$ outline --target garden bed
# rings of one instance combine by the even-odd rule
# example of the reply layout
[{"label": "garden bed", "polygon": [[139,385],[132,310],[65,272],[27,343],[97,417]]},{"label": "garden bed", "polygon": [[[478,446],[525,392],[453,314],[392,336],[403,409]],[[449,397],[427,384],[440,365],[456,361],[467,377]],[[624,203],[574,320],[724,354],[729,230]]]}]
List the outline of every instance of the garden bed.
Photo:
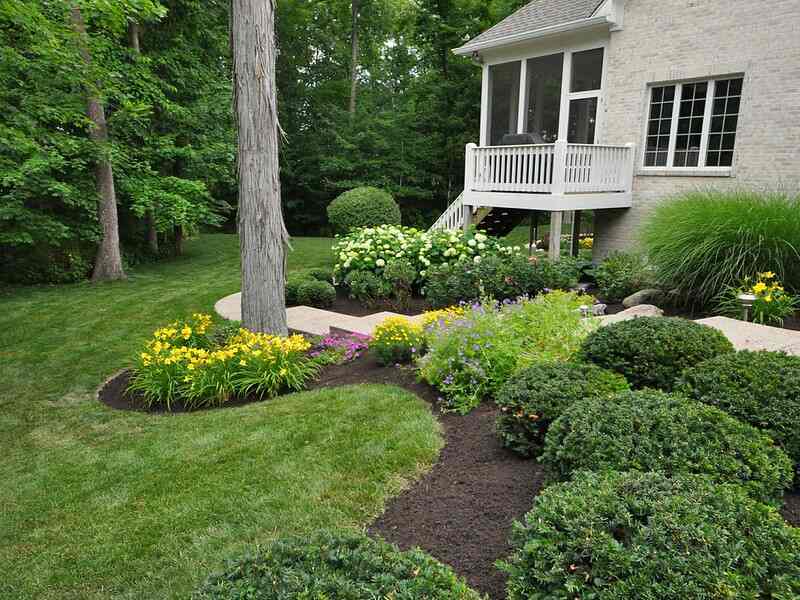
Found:
[{"label": "garden bed", "polygon": [[401,308],[388,301],[380,303],[367,307],[362,304],[358,301],[350,298],[346,290],[337,287],[337,295],[332,306],[324,310],[355,317],[363,317],[382,312],[394,312],[400,314],[411,316],[418,315],[428,309],[427,301],[421,297],[412,297],[406,306]]}]

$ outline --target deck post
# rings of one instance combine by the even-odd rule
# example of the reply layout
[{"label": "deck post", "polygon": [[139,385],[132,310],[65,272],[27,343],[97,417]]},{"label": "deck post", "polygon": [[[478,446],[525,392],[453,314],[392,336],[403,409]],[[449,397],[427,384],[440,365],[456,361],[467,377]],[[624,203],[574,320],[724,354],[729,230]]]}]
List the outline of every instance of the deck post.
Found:
[{"label": "deck post", "polygon": [[629,151],[628,161],[625,166],[626,170],[624,180],[627,187],[626,192],[632,193],[633,189],[633,182],[635,173],[636,157],[636,144],[632,143],[625,144]]},{"label": "deck post", "polygon": [[[473,189],[475,182],[476,161],[475,156],[475,152],[478,146],[474,143],[466,144],[465,153],[464,197],[466,197]],[[472,224],[472,206],[463,204],[463,228],[466,232]]]},{"label": "deck post", "polygon": [[[564,194],[566,189],[568,140],[560,137],[554,144],[552,188],[553,201],[558,202]],[[549,257],[554,260],[560,258],[560,252],[561,232],[563,221],[563,212],[559,211],[552,211],[550,217],[550,232]]]}]

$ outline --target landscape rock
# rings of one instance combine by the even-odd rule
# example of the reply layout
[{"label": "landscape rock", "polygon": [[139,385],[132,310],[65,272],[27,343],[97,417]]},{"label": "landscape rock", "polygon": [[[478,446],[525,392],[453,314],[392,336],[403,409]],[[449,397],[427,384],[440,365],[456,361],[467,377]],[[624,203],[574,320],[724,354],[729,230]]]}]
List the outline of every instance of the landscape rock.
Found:
[{"label": "landscape rock", "polygon": [[614,323],[631,320],[636,318],[645,317],[660,317],[664,315],[664,311],[661,309],[653,305],[642,304],[628,309],[616,314],[601,317],[602,325],[608,325]]},{"label": "landscape rock", "polygon": [[622,303],[625,308],[630,308],[641,305],[648,304],[663,297],[663,291],[658,289],[644,289],[633,294],[624,299]]}]

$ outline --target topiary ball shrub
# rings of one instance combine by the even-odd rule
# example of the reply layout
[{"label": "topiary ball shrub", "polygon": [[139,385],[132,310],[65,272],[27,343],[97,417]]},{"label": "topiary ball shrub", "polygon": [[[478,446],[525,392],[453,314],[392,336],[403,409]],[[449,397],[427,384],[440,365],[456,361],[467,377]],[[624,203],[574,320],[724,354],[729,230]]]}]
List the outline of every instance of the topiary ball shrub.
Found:
[{"label": "topiary ball shrub", "polygon": [[738,485],[718,485],[701,476],[684,475],[670,479],[656,473],[583,472],[567,483],[550,486],[543,491],[522,524],[515,523],[512,541],[515,552],[501,568],[509,574],[507,600],[527,600],[551,598],[591,598],[595,600],[652,599],[667,600],[756,598],[761,599],[800,598],[800,530],[788,526],[775,510],[750,498]]},{"label": "topiary ball shrub", "polygon": [[584,400],[566,407],[561,417],[552,424],[548,431],[541,460],[551,477],[560,480],[569,479],[576,471],[635,470],[661,472],[668,476],[679,474],[706,474],[716,482],[739,484],[748,490],[757,501],[781,503],[784,490],[792,484],[792,465],[785,453],[774,445],[768,436],[716,408],[678,396],[652,390],[621,393],[614,397]]},{"label": "topiary ball shrub", "polygon": [[299,290],[301,286],[314,279],[308,273],[303,271],[299,271],[288,274],[285,285],[285,301],[287,306],[295,306],[301,304],[299,301]]},{"label": "topiary ball shrub", "polygon": [[548,427],[570,406],[585,398],[608,398],[619,392],[630,389],[622,376],[588,363],[537,363],[515,374],[501,389],[495,401],[502,411],[496,422],[498,432],[504,446],[525,457],[538,456],[541,452]]},{"label": "topiary ball shrub", "polygon": [[773,352],[756,352],[744,351],[716,357],[684,371],[678,389],[682,393],[698,401],[714,406],[739,419],[768,432],[795,462],[800,476],[800,357]]},{"label": "topiary ball shrub", "polygon": [[329,283],[333,283],[334,276],[332,268],[321,267],[312,268],[307,271],[308,275],[313,279]]},{"label": "topiary ball shrub", "polygon": [[327,208],[329,222],[337,233],[347,234],[360,227],[373,227],[381,225],[401,225],[401,212],[399,206],[388,192],[372,187],[361,187],[353,189],[338,196]]},{"label": "topiary ball shrub", "polygon": [[479,594],[472,590],[448,568],[418,549],[403,552],[383,541],[376,541],[362,535],[321,533],[311,537],[299,537],[279,540],[254,554],[229,563],[223,572],[212,575],[194,595],[194,600],[284,600],[307,599],[374,600],[380,598],[444,600],[480,600]]},{"label": "topiary ball shrub", "polygon": [[297,290],[297,301],[299,305],[321,308],[328,308],[332,306],[336,298],[336,291],[332,284],[322,281],[312,279],[301,283]]},{"label": "topiary ball shrub", "polygon": [[648,387],[671,391],[677,379],[685,369],[708,359],[734,351],[733,345],[722,333],[710,327],[681,318],[644,317],[607,325],[589,335],[582,347],[582,359],[624,375],[633,388]]}]

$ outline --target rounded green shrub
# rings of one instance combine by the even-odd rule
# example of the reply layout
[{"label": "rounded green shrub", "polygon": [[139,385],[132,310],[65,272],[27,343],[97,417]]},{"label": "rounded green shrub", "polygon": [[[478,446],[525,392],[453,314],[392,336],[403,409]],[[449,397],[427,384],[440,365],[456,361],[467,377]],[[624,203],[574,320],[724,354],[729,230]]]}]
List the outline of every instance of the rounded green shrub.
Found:
[{"label": "rounded green shrub", "polygon": [[588,336],[582,348],[582,357],[588,361],[624,375],[633,388],[648,387],[671,391],[677,379],[685,369],[705,360],[734,351],[733,344],[720,332],[707,326],[680,318],[645,317],[616,323],[599,329]]},{"label": "rounded green shrub", "polygon": [[297,302],[301,305],[319,308],[328,308],[332,306],[336,298],[336,290],[333,285],[327,282],[312,279],[301,283],[297,290]]},{"label": "rounded green shrub", "polygon": [[375,600],[379,598],[442,600],[480,600],[480,596],[450,569],[418,549],[403,552],[385,542],[373,540],[363,535],[319,533],[311,537],[299,537],[278,540],[254,554],[229,563],[223,572],[212,575],[192,597],[196,600],[335,600]]},{"label": "rounded green shrub", "polygon": [[504,446],[525,457],[537,456],[541,452],[548,427],[570,406],[585,398],[606,398],[630,388],[622,376],[588,363],[554,363],[537,363],[516,373],[501,389],[495,401],[502,412],[497,421],[497,430]]},{"label": "rounded green shrub", "polygon": [[696,400],[714,406],[739,419],[768,432],[796,463],[800,466],[800,357],[773,352],[756,352],[745,351],[716,357],[685,370],[677,390]]},{"label": "rounded green shrub", "polygon": [[501,566],[508,574],[508,600],[591,598],[595,600],[649,599],[657,600],[787,599],[800,597],[800,531],[787,525],[777,511],[750,498],[739,485],[718,485],[703,476],[682,475],[671,479],[657,473],[583,472],[569,482],[548,487],[536,500],[533,510],[526,515],[523,524],[515,523],[512,541],[515,553]]},{"label": "rounded green shrub", "polygon": [[333,278],[334,276],[332,268],[320,267],[315,267],[307,270],[307,274],[313,279],[329,283],[333,283]]},{"label": "rounded green shrub", "polygon": [[288,274],[285,285],[285,301],[287,306],[295,306],[301,304],[299,300],[299,290],[301,286],[314,279],[305,271],[299,271]]},{"label": "rounded green shrub", "polygon": [[342,194],[332,201],[327,210],[329,222],[338,233],[346,234],[360,227],[373,227],[381,225],[401,225],[401,214],[399,206],[388,192],[372,187],[359,187]]},{"label": "rounded green shrub", "polygon": [[660,472],[668,476],[682,473],[707,475],[719,483],[735,483],[743,486],[757,499],[764,502],[779,502],[792,480],[792,465],[785,453],[774,445],[768,436],[716,408],[678,396],[652,390],[620,393],[616,397],[585,400],[573,404],[549,427],[541,460],[551,477],[561,480],[569,479],[576,471],[637,470]]}]

